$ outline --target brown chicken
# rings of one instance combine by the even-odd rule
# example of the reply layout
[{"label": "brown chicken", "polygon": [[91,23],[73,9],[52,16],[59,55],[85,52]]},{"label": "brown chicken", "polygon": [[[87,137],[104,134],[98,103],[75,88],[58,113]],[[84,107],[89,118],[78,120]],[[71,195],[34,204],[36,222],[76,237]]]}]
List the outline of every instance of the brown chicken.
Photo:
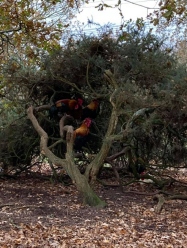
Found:
[{"label": "brown chicken", "polygon": [[73,110],[78,109],[81,105],[82,107],[82,99],[74,100],[76,99],[63,99],[61,100],[57,100],[59,101],[55,102],[56,107],[66,106],[68,108],[66,109]]},{"label": "brown chicken", "polygon": [[83,136],[88,135],[89,131],[89,127],[91,126],[91,122],[92,122],[90,118],[86,118],[82,123],[80,127],[75,130],[75,133],[76,137],[79,136]]},{"label": "brown chicken", "polygon": [[96,118],[100,111],[100,102],[96,99],[93,100],[89,103],[91,104],[88,104],[84,109],[83,107],[82,114],[82,119],[85,120],[83,119],[88,118],[94,119]]},{"label": "brown chicken", "polygon": [[83,146],[85,146],[85,145],[89,139],[89,135],[88,137],[90,131],[90,127],[92,122],[90,118],[86,118],[82,123],[81,126],[74,131],[75,134],[74,149],[78,151],[81,151]]},{"label": "brown chicken", "polygon": [[82,115],[82,106],[83,100],[80,98],[76,99],[78,100],[72,99],[63,99],[56,102],[55,103],[56,108],[58,109],[61,114],[65,113],[72,116],[72,117],[76,119],[80,119]]}]

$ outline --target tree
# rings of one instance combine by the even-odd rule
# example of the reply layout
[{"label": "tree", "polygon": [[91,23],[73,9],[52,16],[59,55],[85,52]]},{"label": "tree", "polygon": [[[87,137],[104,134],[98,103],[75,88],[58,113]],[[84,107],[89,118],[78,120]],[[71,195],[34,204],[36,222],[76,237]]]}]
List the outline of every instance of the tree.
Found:
[{"label": "tree", "polygon": [[[7,70],[12,77],[6,79],[13,81],[13,88],[21,85],[24,90],[23,94],[25,103],[35,106],[28,108],[28,115],[40,137],[41,151],[55,165],[62,166],[75,184],[82,195],[85,202],[93,206],[105,206],[104,202],[96,195],[91,186],[96,181],[98,174],[105,162],[110,163],[117,175],[115,165],[124,162],[123,169],[131,168],[136,180],[142,176],[136,171],[140,164],[145,165],[148,171],[147,178],[151,178],[159,187],[163,187],[168,180],[160,173],[162,169],[176,166],[185,166],[186,152],[186,72],[184,67],[178,68],[176,59],[162,40],[138,25],[128,23],[122,33],[116,37],[111,34],[103,33],[99,36],[89,37],[83,36],[80,40],[69,39],[65,45],[42,57],[41,68],[24,67],[15,71]],[[79,161],[86,160],[87,165],[84,171],[78,170],[73,149],[73,131],[79,124],[63,125],[62,128],[70,139],[63,140],[59,133],[59,122],[49,118],[48,111],[53,103],[63,98],[75,98],[82,97],[84,101],[84,106],[97,97],[101,103],[101,112],[93,122],[90,135],[90,140],[81,154]]]},{"label": "tree", "polygon": [[[35,69],[39,66],[41,54],[49,53],[53,48],[59,46],[62,35],[68,27],[70,22],[77,10],[77,7],[70,6],[68,5],[69,1],[29,1],[25,0],[21,1],[8,1],[2,1],[0,11],[1,18],[0,45],[0,52],[1,58],[0,71],[1,83],[0,88],[2,96],[4,95],[3,91],[7,91],[12,86],[4,83],[4,73],[8,74],[6,65],[7,63],[10,73],[14,72],[21,68],[23,70],[25,66],[30,66],[31,70]],[[4,86],[7,89],[3,90]]]},{"label": "tree", "polygon": [[[18,86],[12,91],[11,79],[9,84],[5,77],[5,73],[7,78],[12,74],[21,69],[24,74],[25,67],[30,67],[30,73],[37,71],[40,61],[41,54],[49,53],[55,47],[59,46],[62,34],[64,33],[70,22],[76,12],[78,5],[74,8],[70,1],[29,1],[25,0],[21,1],[9,1],[1,1],[0,16],[1,14],[0,49],[1,60],[0,69],[0,76],[1,80],[0,87],[0,97],[3,98],[1,105],[6,104],[6,112],[9,105],[12,110],[11,105],[15,106],[19,102],[14,102],[15,96],[19,95],[18,101],[22,101],[24,97],[21,91],[26,89]],[[6,99],[8,100],[5,104]]]},{"label": "tree", "polygon": [[[25,0],[21,1],[13,1],[1,1],[0,16],[1,21],[0,40],[0,54],[1,58],[0,71],[0,76],[1,80],[0,85],[0,101],[1,111],[0,134],[3,138],[1,141],[2,148],[1,152],[2,156],[1,161],[10,164],[21,166],[31,160],[33,156],[32,149],[37,153],[35,138],[34,134],[28,130],[27,122],[25,119],[25,106],[26,106],[30,89],[29,81],[37,72],[39,67],[41,54],[49,53],[54,47],[58,47],[60,42],[62,33],[64,33],[70,22],[77,10],[78,6],[74,7],[69,5],[69,1],[29,1]],[[19,81],[20,84],[13,84],[11,77],[13,75],[19,79],[21,72],[23,79],[25,76],[26,86]],[[18,137],[19,128],[22,124],[24,137],[18,138],[17,143],[13,141],[13,137]],[[27,144],[25,137],[32,143]],[[9,158],[4,159],[5,155]],[[7,143],[11,141],[11,145]],[[23,153],[21,157],[19,153]]]},{"label": "tree", "polygon": [[30,45],[30,54],[33,49],[33,56],[34,54],[35,48],[52,49],[50,48],[58,45],[62,34],[69,24],[70,19],[72,18],[75,11],[72,6],[67,5],[68,1],[39,1],[39,2],[23,0],[24,1],[13,1],[3,1],[1,4],[1,45],[1,53],[4,52],[6,47],[8,46],[12,47],[17,50],[22,49],[26,46],[28,50]]},{"label": "tree", "polygon": [[[63,165],[68,173],[79,189],[78,183],[83,182],[87,185],[85,178],[94,182],[105,161],[110,161],[111,156],[116,157],[112,150],[117,140],[121,146],[124,142],[127,149],[116,150],[124,155],[130,166],[135,165],[135,161],[142,161],[150,169],[153,174],[152,179],[162,188],[164,181],[156,179],[158,175],[154,174],[155,163],[158,166],[160,162],[166,168],[177,163],[182,163],[185,159],[186,129],[185,125],[186,121],[185,107],[184,100],[186,96],[184,92],[185,84],[182,79],[187,75],[183,69],[182,75],[176,71],[176,62],[173,57],[168,53],[168,49],[163,47],[163,42],[159,40],[149,32],[145,34],[141,31],[135,28],[128,27],[127,31],[117,39],[109,38],[104,35],[100,38],[93,38],[83,37],[83,41],[70,41],[67,45],[66,49],[56,51],[52,57],[48,57],[44,64],[44,68],[47,73],[48,77],[45,85],[48,85],[48,90],[42,91],[44,82],[36,84],[41,96],[48,96],[48,102],[55,91],[57,100],[66,96],[65,91],[69,91],[69,98],[78,93],[87,101],[88,99],[99,98],[102,102],[103,106],[102,111],[95,124],[101,132],[95,133],[98,146],[94,149],[92,146],[88,147],[90,153],[96,153],[85,170],[85,177],[79,178],[80,172],[77,170],[73,160],[72,150],[68,150],[65,159],[69,159],[70,170]],[[95,200],[85,201],[91,205],[95,205]],[[134,172],[136,177],[140,178],[135,168]],[[83,195],[89,193],[81,189]],[[75,178],[79,177],[78,182]],[[110,115],[106,118],[108,112]],[[44,152],[47,156],[48,152]],[[154,161],[153,165],[150,161]],[[88,199],[85,195],[84,199]],[[70,146],[72,148],[72,141]]]},{"label": "tree", "polygon": [[179,24],[183,23],[186,19],[187,16],[186,1],[182,0],[177,1],[173,0],[169,0],[163,1],[161,0],[159,3],[160,9],[154,12],[155,16],[154,20],[153,18],[153,23],[156,25],[161,21],[164,19],[168,22],[167,23],[175,21],[178,25]]},{"label": "tree", "polygon": [[187,46],[186,43],[186,39],[184,36],[184,40],[182,37],[182,39],[177,41],[176,43],[175,52],[178,59],[179,63],[184,64],[185,64],[187,60],[187,55],[186,50]]}]

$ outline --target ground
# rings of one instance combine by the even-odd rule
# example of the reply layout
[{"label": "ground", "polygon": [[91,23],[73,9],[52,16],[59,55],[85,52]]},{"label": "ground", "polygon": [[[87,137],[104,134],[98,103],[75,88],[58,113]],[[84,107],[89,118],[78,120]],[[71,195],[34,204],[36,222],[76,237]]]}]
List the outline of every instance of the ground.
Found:
[{"label": "ground", "polygon": [[130,247],[156,247],[179,248],[186,247],[187,241],[187,202],[178,200],[166,202],[161,213],[157,214],[154,209],[156,204],[153,200],[153,190],[150,186],[141,183],[124,188],[124,192],[118,187],[108,187],[98,186],[96,190],[99,195],[107,202],[108,206],[103,209],[93,208],[83,205],[75,187],[73,185],[65,186],[61,183],[57,183],[45,178],[36,177],[37,174],[21,175],[18,180],[12,179],[0,179],[1,194],[0,197],[0,248],[28,248],[33,247],[40,248],[57,247],[55,248],[82,247],[86,247],[90,248],[99,247],[105,248]]}]

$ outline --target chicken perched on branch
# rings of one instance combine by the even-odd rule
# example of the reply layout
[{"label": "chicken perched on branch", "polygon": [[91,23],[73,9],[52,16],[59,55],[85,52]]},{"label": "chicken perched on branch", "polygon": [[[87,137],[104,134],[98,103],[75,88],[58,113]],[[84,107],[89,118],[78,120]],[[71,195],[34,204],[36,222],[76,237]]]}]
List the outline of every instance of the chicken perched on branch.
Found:
[{"label": "chicken perched on branch", "polygon": [[74,131],[75,137],[74,145],[74,149],[78,151],[81,151],[83,146],[86,144],[89,138],[90,127],[92,122],[93,121],[89,118],[87,118],[82,122],[81,126]]},{"label": "chicken perched on branch", "polygon": [[75,119],[80,119],[82,115],[82,106],[83,100],[80,98],[76,99],[78,100],[72,99],[63,99],[56,102],[55,103],[51,108],[49,112],[51,118],[53,118],[57,116],[60,117],[65,113],[71,116]]},{"label": "chicken perched on branch", "polygon": [[60,108],[61,107],[66,110],[68,111],[69,109],[69,111],[73,110],[77,110],[81,107],[82,107],[83,100],[79,98],[77,100],[73,99],[63,99],[56,102],[55,101],[55,106]]},{"label": "chicken perched on branch", "polygon": [[100,102],[96,99],[95,99],[91,101],[90,104],[83,108],[82,113],[82,120],[86,119],[84,118],[88,118],[95,119],[96,118],[100,111]]}]

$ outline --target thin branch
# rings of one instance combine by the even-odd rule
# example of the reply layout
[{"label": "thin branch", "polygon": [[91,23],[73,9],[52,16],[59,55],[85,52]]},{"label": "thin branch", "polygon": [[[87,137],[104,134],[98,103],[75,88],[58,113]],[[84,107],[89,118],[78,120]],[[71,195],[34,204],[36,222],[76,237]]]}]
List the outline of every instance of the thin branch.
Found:
[{"label": "thin branch", "polygon": [[96,93],[95,90],[94,90],[89,82],[88,76],[89,68],[89,60],[88,62],[86,72],[86,81],[89,88],[94,94]]},{"label": "thin branch", "polygon": [[109,162],[114,160],[124,155],[125,153],[126,155],[127,150],[128,152],[130,148],[131,150],[130,146],[125,147],[122,151],[121,149],[121,151],[110,156],[105,159],[106,163],[108,161]]},{"label": "thin branch", "polygon": [[159,11],[159,8],[152,7],[148,7],[137,3],[126,0],[124,1],[127,2],[131,4],[135,4],[134,5],[142,7],[148,9],[158,9]]},{"label": "thin branch", "polygon": [[50,150],[56,146],[61,143],[65,143],[65,140],[61,139],[57,141],[47,148],[51,149]]},{"label": "thin branch", "polygon": [[37,112],[43,111],[44,110],[48,110],[52,107],[49,105],[43,105],[41,106],[36,107],[33,109]]},{"label": "thin branch", "polygon": [[12,32],[16,32],[22,29],[23,22],[22,24],[20,21],[19,26],[19,27],[15,29],[12,29],[1,31],[0,30],[0,34],[8,33]]},{"label": "thin branch", "polygon": [[113,89],[117,89],[118,87],[118,85],[114,77],[113,73],[109,70],[105,70],[104,75],[104,76],[110,84],[111,85],[115,88]]}]

